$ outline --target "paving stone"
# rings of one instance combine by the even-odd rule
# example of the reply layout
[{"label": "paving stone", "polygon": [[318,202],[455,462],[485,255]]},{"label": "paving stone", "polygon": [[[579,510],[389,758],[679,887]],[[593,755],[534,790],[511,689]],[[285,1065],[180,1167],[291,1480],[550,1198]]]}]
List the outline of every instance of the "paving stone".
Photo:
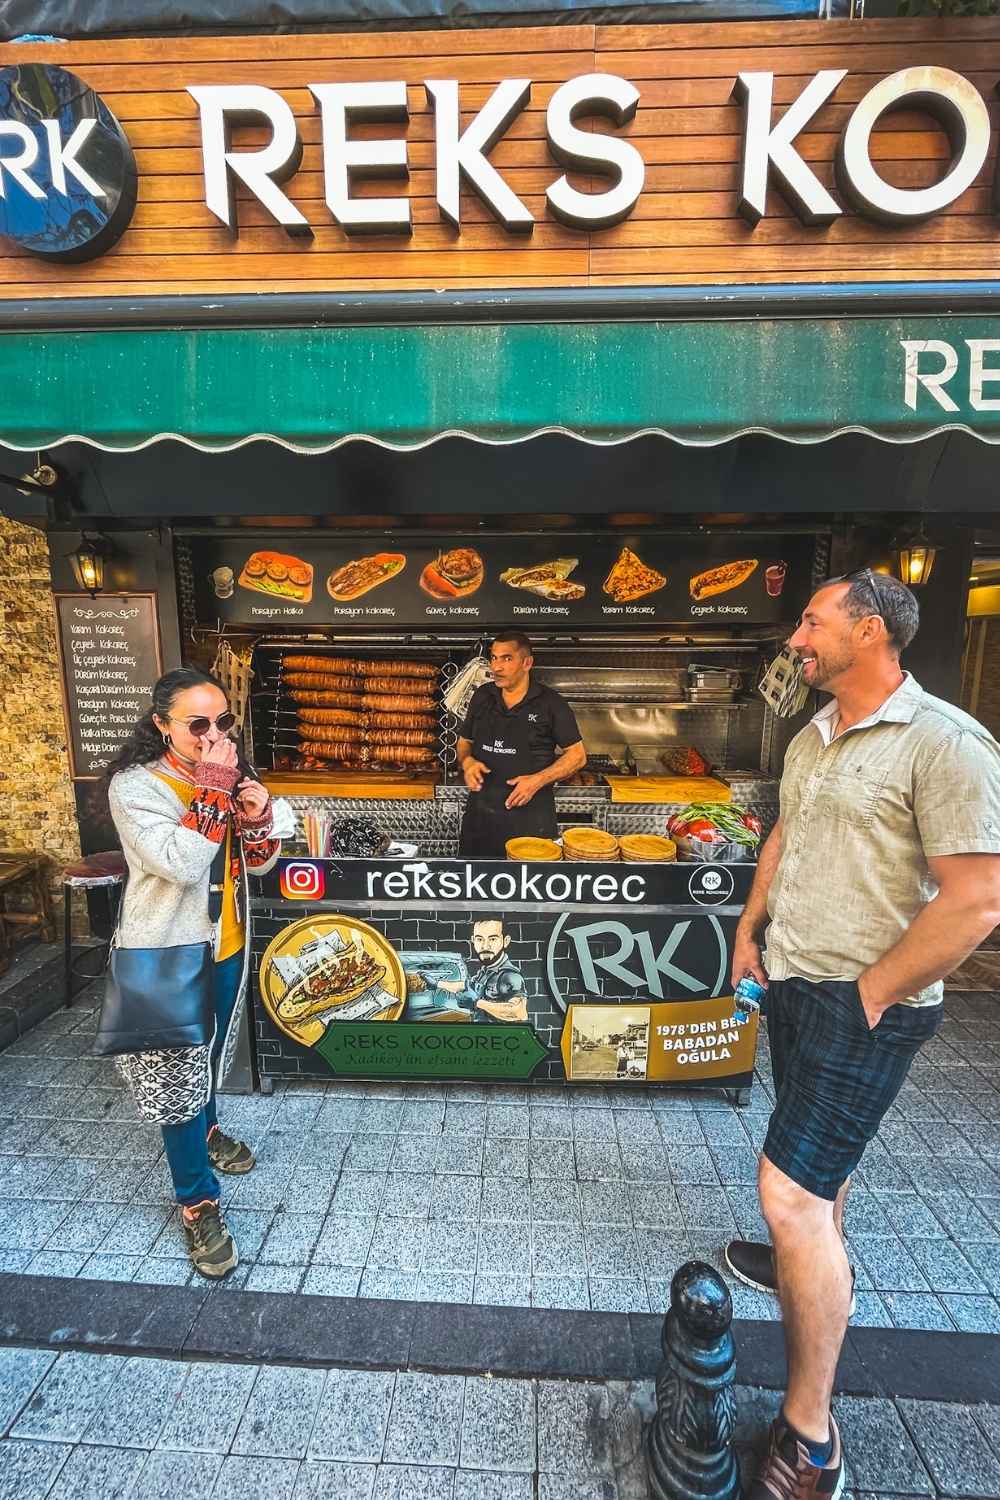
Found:
[{"label": "paving stone", "polygon": [[41,1251],[32,1257],[25,1268],[26,1274],[71,1277],[76,1276],[88,1259],[87,1252],[65,1251]]},{"label": "paving stone", "polygon": [[434,1182],[430,1212],[431,1220],[441,1219],[449,1221],[478,1220],[479,1216],[482,1183],[478,1178],[462,1176],[448,1176],[436,1175]]},{"label": "paving stone", "polygon": [[736,1225],[724,1189],[705,1186],[677,1186],[676,1193],[683,1218],[689,1227],[716,1228],[728,1233],[735,1231]]},{"label": "paving stone", "polygon": [[327,1217],[312,1253],[312,1263],[343,1266],[364,1266],[375,1230],[376,1220],[373,1214],[351,1215],[336,1213]]},{"label": "paving stone", "polygon": [[70,1445],[46,1442],[21,1441],[9,1439],[0,1443],[0,1500],[41,1500],[49,1493],[52,1482],[72,1451]]},{"label": "paving stone", "polygon": [[[671,1180],[671,1171],[668,1153],[662,1145],[651,1143],[624,1144],[620,1149],[621,1163],[621,1177],[627,1182],[661,1182],[665,1184]],[[717,1177],[713,1174],[712,1182],[717,1182]],[[604,1177],[607,1173],[598,1173],[597,1176]]]},{"label": "paving stone", "polygon": [[8,1198],[0,1200],[0,1249],[26,1249],[34,1251],[45,1246],[69,1212],[69,1205],[63,1202],[25,1201]]},{"label": "paving stone", "polygon": [[277,1265],[257,1263],[250,1268],[245,1284],[247,1291],[257,1291],[294,1293],[299,1290],[306,1270],[305,1265],[293,1266]]},{"label": "paving stone", "polygon": [[230,1450],[236,1454],[301,1460],[306,1454],[314,1422],[323,1393],[325,1376],[322,1371],[279,1367],[261,1368],[243,1414]]},{"label": "paving stone", "polygon": [[477,1270],[479,1275],[520,1275],[530,1273],[532,1266],[532,1240],[531,1229],[528,1224],[501,1224],[481,1225]]},{"label": "paving stone", "polygon": [[530,1183],[530,1195],[531,1215],[533,1222],[570,1223],[579,1224],[581,1217],[581,1208],[578,1185],[575,1181],[563,1182],[545,1178],[533,1178]]},{"label": "paving stone", "polygon": [[389,1372],[340,1370],[334,1369],[328,1372],[322,1398],[313,1429],[309,1450],[309,1459],[335,1459],[353,1462],[377,1463],[381,1460],[396,1376]]},{"label": "paving stone", "polygon": [[78,1442],[93,1414],[105,1398],[121,1367],[122,1361],[118,1356],[68,1353],[61,1356],[49,1370],[11,1429],[12,1436],[52,1441]]},{"label": "paving stone", "polygon": [[968,1293],[980,1293],[986,1291],[981,1280],[961,1251],[946,1240],[911,1239],[905,1242],[906,1247],[925,1275],[930,1286],[940,1295],[949,1292]]},{"label": "paving stone", "polygon": [[417,1270],[408,1270],[368,1266],[362,1274],[358,1295],[363,1298],[367,1297],[384,1300],[408,1301],[414,1300],[418,1274]]},{"label": "paving stone", "polygon": [[532,1227],[532,1270],[535,1277],[550,1274],[575,1274],[586,1275],[588,1270],[586,1247],[583,1229],[579,1225],[534,1223]]},{"label": "paving stone", "polygon": [[300,1466],[298,1462],[283,1458],[229,1455],[223,1459],[212,1494],[212,1500],[256,1500],[265,1495],[271,1500],[292,1500]]},{"label": "paving stone", "polygon": [[385,1269],[418,1270],[423,1261],[428,1226],[421,1220],[381,1218],[375,1228],[368,1254],[368,1265]]},{"label": "paving stone", "polygon": [[484,1138],[483,1164],[483,1173],[486,1180],[494,1179],[505,1182],[511,1179],[529,1179],[529,1141],[525,1138],[488,1138]]},{"label": "paving stone", "polygon": [[474,1285],[473,1302],[478,1305],[485,1305],[519,1307],[531,1307],[531,1278],[527,1276],[503,1275],[477,1275]]},{"label": "paving stone", "polygon": [[634,1224],[638,1227],[676,1226],[677,1230],[683,1233],[684,1221],[674,1189],[668,1184],[628,1183],[626,1188]]},{"label": "paving stone", "polygon": [[420,1271],[416,1284],[415,1295],[417,1301],[462,1304],[471,1303],[473,1299],[475,1277],[471,1271],[466,1273],[431,1271]]},{"label": "paving stone", "polygon": [[580,1181],[588,1180],[603,1180],[620,1181],[623,1174],[622,1156],[616,1141],[577,1141],[573,1144],[576,1163],[576,1175]]},{"label": "paving stone", "polygon": [[580,1186],[581,1217],[584,1224],[625,1226],[631,1228],[632,1218],[628,1193],[624,1184],[604,1182],[582,1182]]},{"label": "paving stone", "polygon": [[930,1475],[941,1491],[950,1496],[994,1497],[1000,1494],[1000,1460],[968,1408],[940,1403],[900,1400],[897,1404]]},{"label": "paving stone", "polygon": [[221,1455],[190,1452],[155,1451],[149,1455],[136,1480],[135,1488],[130,1492],[128,1500],[178,1500],[178,1496],[187,1494],[207,1496],[211,1491],[223,1461]]},{"label": "paving stone", "polygon": [[485,1131],[487,1137],[508,1139],[519,1138],[527,1139],[529,1135],[529,1110],[527,1105],[495,1104],[488,1101]]},{"label": "paving stone", "polygon": [[894,1236],[873,1236],[852,1234],[849,1241],[852,1254],[860,1259],[877,1290],[912,1292],[927,1292],[930,1288],[927,1279],[911,1253],[917,1245],[929,1242],[922,1240],[905,1243]]},{"label": "paving stone", "polygon": [[277,1213],[256,1259],[261,1263],[283,1266],[301,1266],[308,1263],[324,1223],[323,1215],[316,1213],[286,1213]]},{"label": "paving stone", "polygon": [[833,1410],[842,1435],[849,1481],[858,1489],[886,1490],[913,1495],[933,1495],[933,1488],[921,1459],[894,1406],[886,1400],[840,1397],[834,1399]]},{"label": "paving stone", "polygon": [[384,1215],[400,1218],[427,1219],[433,1185],[433,1178],[428,1171],[407,1173],[393,1172],[388,1174],[380,1211]]},{"label": "paving stone", "polygon": [[379,1469],[373,1493],[373,1500],[453,1500],[455,1473],[453,1469],[430,1468],[412,1469],[395,1466],[384,1466]]},{"label": "paving stone", "polygon": [[343,1297],[353,1297],[357,1295],[362,1272],[360,1267],[325,1265],[312,1265],[307,1269],[300,1288],[301,1294]]},{"label": "paving stone", "polygon": [[943,1295],[941,1299],[959,1330],[972,1333],[1000,1333],[1000,1304],[994,1297],[948,1293]]},{"label": "paving stone", "polygon": [[531,1277],[531,1302],[533,1307],[577,1310],[586,1310],[590,1308],[590,1290],[588,1278],[584,1276],[543,1275]]},{"label": "paving stone", "polygon": [[134,1357],[123,1361],[117,1378],[84,1431],[82,1441],[86,1444],[146,1449],[153,1449],[180,1396],[191,1367],[178,1361]]},{"label": "paving stone", "polygon": [[551,1105],[537,1105],[532,1103],[529,1109],[529,1133],[532,1138],[542,1141],[571,1140],[573,1135],[572,1110]]},{"label": "paving stone", "polygon": [[857,1290],[855,1296],[856,1308],[850,1322],[857,1327],[892,1327],[892,1319],[886,1306],[878,1292]]},{"label": "paving stone", "polygon": [[[430,1134],[403,1134],[396,1138],[390,1162],[390,1169],[394,1172],[425,1173],[432,1174],[439,1146],[439,1133]],[[422,1106],[409,1106],[415,1108]]]},{"label": "paving stone", "polygon": [[435,1466],[454,1465],[458,1462],[465,1384],[464,1377],[401,1372],[397,1375],[385,1440],[384,1457],[386,1463]]},{"label": "paving stone", "polygon": [[133,1450],[123,1448],[81,1447],[76,1448],[68,1457],[49,1493],[48,1500],[120,1500],[130,1493],[135,1480],[138,1454]]},{"label": "paving stone", "polygon": [[482,1172],[483,1150],[483,1136],[466,1138],[459,1136],[449,1135],[439,1137],[434,1170],[439,1175],[478,1175]]},{"label": "paving stone", "polygon": [[533,1500],[534,1486],[531,1476],[463,1470],[458,1472],[455,1477],[454,1500]]},{"label": "paving stone", "polygon": [[617,1488],[611,1480],[583,1479],[576,1475],[572,1476],[547,1475],[543,1474],[538,1477],[538,1500],[617,1500]]},{"label": "paving stone", "polygon": [[434,1220],[429,1226],[425,1240],[422,1267],[424,1271],[443,1272],[474,1272],[476,1266],[480,1231],[478,1224],[462,1221],[454,1223]]},{"label": "paving stone", "polygon": [[22,1409],[55,1362],[56,1355],[47,1351],[15,1348],[0,1348],[0,1435],[5,1434],[14,1423]]},{"label": "paving stone", "polygon": [[182,1390],[157,1443],[158,1449],[219,1453],[228,1452],[246,1406],[257,1372],[254,1367],[207,1362],[192,1364]]},{"label": "paving stone", "polygon": [[293,1500],[329,1500],[332,1496],[339,1500],[370,1500],[377,1475],[377,1470],[374,1465],[308,1461],[300,1465]]},{"label": "paving stone", "polygon": [[952,1331],[954,1325],[941,1299],[931,1294],[883,1292],[881,1298],[895,1326],[901,1328]]},{"label": "paving stone", "polygon": [[584,1236],[589,1272],[591,1276],[639,1276],[642,1269],[634,1230],[599,1224],[584,1225]]},{"label": "paving stone", "polygon": [[554,1179],[565,1182],[575,1180],[577,1176],[575,1151],[573,1142],[569,1140],[531,1140],[529,1144],[529,1173],[532,1179]]},{"label": "paving stone", "polygon": [[649,1311],[648,1296],[644,1279],[640,1276],[592,1276],[590,1278],[590,1296],[592,1308],[596,1311],[627,1313]]},{"label": "paving stone", "polygon": [[466,1381],[464,1415],[461,1428],[461,1463],[463,1468],[475,1468],[532,1475],[536,1466],[536,1430],[535,1389],[531,1381],[471,1377]]},{"label": "paving stone", "polygon": [[537,1385],[538,1468],[540,1474],[572,1475],[613,1478],[614,1473],[610,1442],[609,1418],[610,1408],[608,1393],[605,1387],[542,1381]]},{"label": "paving stone", "polygon": [[483,1223],[512,1222],[527,1223],[531,1217],[531,1199],[528,1181],[509,1177],[493,1177],[484,1179],[481,1196],[480,1217]]}]

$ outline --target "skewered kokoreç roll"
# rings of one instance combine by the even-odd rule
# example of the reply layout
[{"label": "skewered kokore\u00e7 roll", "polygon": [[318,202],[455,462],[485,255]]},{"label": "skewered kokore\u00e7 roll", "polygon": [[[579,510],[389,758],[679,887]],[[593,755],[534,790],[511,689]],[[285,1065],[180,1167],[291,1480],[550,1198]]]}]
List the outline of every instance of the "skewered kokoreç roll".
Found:
[{"label": "skewered kokore\u00e7 roll", "polygon": [[284,684],[293,689],[321,689],[332,691],[356,692],[360,690],[360,682],[355,678],[329,672],[310,671],[287,673],[284,677]]},{"label": "skewered kokore\u00e7 roll", "polygon": [[385,676],[363,678],[363,689],[366,694],[375,693],[389,693],[408,698],[413,697],[430,698],[431,684],[425,679]]},{"label": "skewered kokore\u00e7 roll", "polygon": [[361,744],[364,738],[364,733],[360,726],[345,726],[325,724],[300,723],[297,730],[300,741],[311,741],[320,740],[328,742],[336,741],[346,744]]},{"label": "skewered kokore\u00e7 roll", "polygon": [[366,677],[399,677],[421,679],[431,682],[437,678],[438,668],[428,663],[408,661],[397,661],[361,660],[356,663],[357,670]]},{"label": "skewered kokore\u00e7 roll", "polygon": [[363,701],[361,693],[340,689],[334,690],[292,689],[290,695],[294,703],[316,707],[361,708]]},{"label": "skewered kokore\u00e7 roll", "polygon": [[402,711],[398,713],[378,712],[365,712],[362,716],[362,721],[367,729],[374,732],[399,728],[404,729],[437,729],[437,721],[432,713]]},{"label": "skewered kokore\u00e7 roll", "polygon": [[435,706],[433,700],[428,697],[417,698],[403,697],[391,692],[366,692],[363,697],[363,706],[366,712],[373,711],[388,713],[398,712],[432,714]]},{"label": "skewered kokore\u00e7 roll", "polygon": [[401,728],[381,731],[372,731],[367,734],[367,743],[377,750],[400,746],[433,746],[437,738],[432,731],[403,729]]},{"label": "skewered kokore\u00e7 roll", "polygon": [[353,677],[358,675],[358,664],[350,658],[320,655],[293,654],[282,657],[282,667],[285,672],[318,672],[340,676]]},{"label": "skewered kokore\u00e7 roll", "polygon": [[300,724],[323,725],[361,725],[362,717],[360,710],[356,708],[338,707],[303,707],[296,710]]}]

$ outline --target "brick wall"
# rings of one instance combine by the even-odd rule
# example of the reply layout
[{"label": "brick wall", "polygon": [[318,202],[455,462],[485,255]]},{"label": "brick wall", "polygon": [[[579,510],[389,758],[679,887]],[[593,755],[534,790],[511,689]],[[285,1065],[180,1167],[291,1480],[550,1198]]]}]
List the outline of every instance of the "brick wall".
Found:
[{"label": "brick wall", "polygon": [[66,748],[47,545],[43,533],[0,517],[0,778],[0,802],[3,813],[0,847],[45,852],[57,865],[80,855],[76,813]]}]

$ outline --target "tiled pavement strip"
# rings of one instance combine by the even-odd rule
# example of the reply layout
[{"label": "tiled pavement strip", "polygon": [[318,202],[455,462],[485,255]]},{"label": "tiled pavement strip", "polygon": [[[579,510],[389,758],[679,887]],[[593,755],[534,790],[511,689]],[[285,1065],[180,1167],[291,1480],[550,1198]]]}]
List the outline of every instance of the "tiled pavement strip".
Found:
[{"label": "tiled pavement strip", "polygon": [[[728,1236],[762,1232],[753,1179],[768,1118],[770,1079],[766,1045],[762,1042],[751,1108],[737,1110],[718,1095],[596,1088],[574,1089],[421,1084],[306,1084],[282,1088],[272,1097],[226,1097],[221,1110],[224,1125],[253,1144],[260,1163],[248,1177],[224,1179],[224,1201],[243,1261],[225,1288],[617,1311],[664,1311],[673,1269],[693,1255],[721,1266],[721,1248]],[[924,1050],[858,1172],[846,1216],[859,1287],[857,1325],[1000,1333],[1000,1008],[994,995],[951,994],[941,1032]],[[112,1062],[89,1057],[95,1010],[85,1001],[56,1014],[0,1055],[0,1270],[174,1285],[190,1279],[157,1128],[137,1123]],[[741,1319],[777,1317],[774,1299],[735,1284],[734,1313]]]},{"label": "tiled pavement strip", "polygon": [[[649,1384],[590,1384],[388,1372],[204,1363],[0,1348],[0,1500],[166,1500],[190,1492],[221,1500],[318,1500],[329,1495],[341,1500],[648,1500],[640,1438],[653,1395]],[[929,1402],[840,1398],[835,1405],[845,1438],[853,1496],[997,1496],[1000,1492],[1000,1406],[967,1407]],[[740,1387],[738,1442],[758,1437],[779,1398]]]}]

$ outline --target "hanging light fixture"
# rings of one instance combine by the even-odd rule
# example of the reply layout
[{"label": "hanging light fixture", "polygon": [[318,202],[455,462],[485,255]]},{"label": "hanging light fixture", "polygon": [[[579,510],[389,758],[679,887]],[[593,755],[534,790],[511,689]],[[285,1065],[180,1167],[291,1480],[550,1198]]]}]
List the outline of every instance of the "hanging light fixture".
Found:
[{"label": "hanging light fixture", "polygon": [[893,544],[897,575],[903,583],[912,588],[920,588],[927,584],[931,575],[936,557],[937,548],[930,543],[921,524],[916,534],[901,538]]},{"label": "hanging light fixture", "polygon": [[102,536],[88,536],[84,533],[76,550],[70,554],[70,561],[78,586],[93,598],[102,590],[104,583],[104,564],[112,549],[109,542]]}]

